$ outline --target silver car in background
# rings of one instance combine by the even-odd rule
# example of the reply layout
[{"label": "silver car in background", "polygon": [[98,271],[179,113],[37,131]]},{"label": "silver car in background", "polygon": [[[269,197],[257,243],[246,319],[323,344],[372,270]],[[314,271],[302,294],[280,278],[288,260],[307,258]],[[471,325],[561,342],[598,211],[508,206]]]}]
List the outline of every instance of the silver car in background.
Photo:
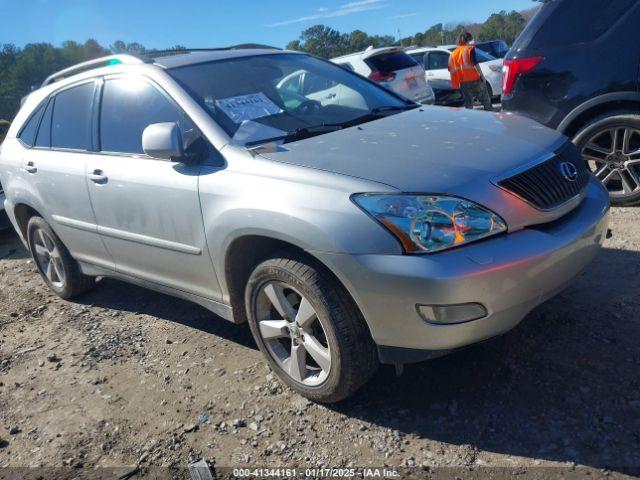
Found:
[{"label": "silver car in background", "polygon": [[[123,55],[96,60],[52,75],[40,89],[30,94],[11,127],[0,154],[0,178],[7,194],[4,204],[14,227],[31,253],[46,284],[61,297],[70,298],[91,289],[97,276],[114,277],[200,303],[226,320],[249,324],[256,342],[279,377],[294,390],[316,401],[333,402],[347,397],[371,377],[380,362],[400,365],[433,357],[508,332],[533,308],[566,287],[596,256],[607,233],[608,194],[586,169],[573,145],[563,136],[522,117],[482,112],[424,108],[334,64],[305,54],[266,49],[230,49],[144,58]],[[300,85],[331,85],[337,97],[325,103]]]}]

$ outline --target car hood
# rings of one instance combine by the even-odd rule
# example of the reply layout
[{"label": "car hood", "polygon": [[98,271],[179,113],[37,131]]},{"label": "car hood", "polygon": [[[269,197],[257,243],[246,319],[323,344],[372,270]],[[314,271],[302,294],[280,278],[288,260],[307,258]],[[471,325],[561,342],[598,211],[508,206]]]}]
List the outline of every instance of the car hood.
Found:
[{"label": "car hood", "polygon": [[261,153],[268,159],[342,174],[382,183],[406,192],[429,192],[446,193],[478,188],[489,183],[491,179],[558,149],[566,140],[562,135],[531,120],[511,114],[493,113],[441,107],[424,107],[346,129],[300,141],[283,145],[275,152]]},{"label": "car hood", "polygon": [[494,113],[442,107],[423,107],[343,130],[280,146],[276,151],[260,153],[270,160],[337,173],[380,183],[382,192],[390,187],[403,192],[451,194],[472,200],[492,209],[506,220],[512,229],[553,220],[566,212],[539,212],[514,196],[495,186],[494,181],[499,177],[557,150],[567,141],[566,137],[527,118],[505,113]]}]

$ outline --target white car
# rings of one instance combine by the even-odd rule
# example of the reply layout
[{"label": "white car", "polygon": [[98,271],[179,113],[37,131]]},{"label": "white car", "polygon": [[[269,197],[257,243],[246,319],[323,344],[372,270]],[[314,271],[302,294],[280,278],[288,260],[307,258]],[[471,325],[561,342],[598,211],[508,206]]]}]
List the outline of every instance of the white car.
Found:
[{"label": "white car", "polygon": [[[448,64],[451,53],[456,47],[454,46],[447,46],[445,47],[424,47],[407,50],[407,54],[422,65],[425,69],[427,81],[436,80],[451,80],[450,74],[448,70]],[[499,98],[502,93],[502,73],[503,59],[497,59],[480,49],[476,49],[476,56],[484,76],[487,81],[490,94],[492,98]]]},{"label": "white car", "polygon": [[396,47],[374,48],[370,47],[364,51],[331,59],[331,61],[347,69],[366,77],[399,94],[416,102],[424,104],[433,104],[435,100],[435,94],[425,78],[423,66],[408,55],[400,48]]}]

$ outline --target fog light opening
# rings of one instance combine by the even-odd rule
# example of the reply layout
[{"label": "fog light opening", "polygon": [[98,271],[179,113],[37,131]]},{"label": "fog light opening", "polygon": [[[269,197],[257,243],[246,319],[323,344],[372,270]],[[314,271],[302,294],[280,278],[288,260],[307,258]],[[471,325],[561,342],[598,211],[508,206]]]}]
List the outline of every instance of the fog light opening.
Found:
[{"label": "fog light opening", "polygon": [[417,310],[421,317],[428,323],[442,325],[446,325],[463,323],[485,318],[488,314],[487,310],[482,304],[476,303],[466,303],[468,304],[446,305],[417,305]]}]

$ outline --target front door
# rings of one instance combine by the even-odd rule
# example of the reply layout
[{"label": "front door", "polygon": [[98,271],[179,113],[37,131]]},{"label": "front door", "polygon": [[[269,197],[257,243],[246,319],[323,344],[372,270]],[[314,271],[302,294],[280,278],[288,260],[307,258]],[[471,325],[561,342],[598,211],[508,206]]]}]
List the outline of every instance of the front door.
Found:
[{"label": "front door", "polygon": [[202,167],[198,165],[191,166],[147,157],[142,150],[142,132],[149,124],[165,122],[177,122],[183,131],[193,133],[195,127],[181,109],[158,87],[141,77],[116,77],[104,81],[99,119],[100,152],[88,164],[88,186],[98,225],[98,230],[107,248],[114,258],[118,272],[208,298],[214,297],[219,288],[207,249],[198,191],[199,172]]}]

